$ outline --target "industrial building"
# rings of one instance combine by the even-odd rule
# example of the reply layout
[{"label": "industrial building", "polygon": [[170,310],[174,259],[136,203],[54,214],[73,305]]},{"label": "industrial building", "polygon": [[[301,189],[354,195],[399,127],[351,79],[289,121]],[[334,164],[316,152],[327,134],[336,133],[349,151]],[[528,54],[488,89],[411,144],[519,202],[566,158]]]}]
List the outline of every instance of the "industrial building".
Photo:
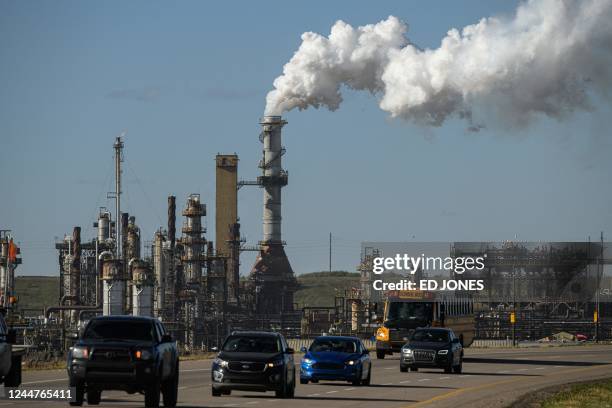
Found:
[{"label": "industrial building", "polygon": [[[123,139],[117,136],[113,146],[115,159],[115,190],[108,195],[115,200],[114,212],[102,207],[94,224],[97,230],[96,237],[87,241],[82,240],[80,227],[75,227],[73,233],[57,243],[60,277],[60,297],[57,305],[46,308],[45,316],[65,330],[75,330],[92,314],[116,315],[125,314],[155,316],[164,321],[185,350],[208,349],[216,345],[230,330],[243,328],[276,329],[300,332],[300,312],[295,310],[293,297],[297,284],[281,238],[281,188],[287,185],[288,177],[280,161],[285,152],[281,142],[281,129],[286,123],[280,116],[262,118],[260,140],[263,145],[263,156],[259,166],[262,174],[254,181],[238,181],[238,159],[237,154],[216,155],[215,241],[207,239],[203,221],[207,214],[207,205],[198,193],[190,194],[182,204],[180,236],[177,236],[177,197],[169,195],[167,225],[158,227],[151,241],[150,251],[143,251],[142,244],[148,237],[142,237],[135,217],[121,211],[122,185]],[[257,186],[263,190],[263,239],[254,245],[248,245],[241,239],[238,211],[238,192],[242,186]],[[240,280],[240,255],[241,251],[257,251],[258,255],[250,273],[245,279]]]}]

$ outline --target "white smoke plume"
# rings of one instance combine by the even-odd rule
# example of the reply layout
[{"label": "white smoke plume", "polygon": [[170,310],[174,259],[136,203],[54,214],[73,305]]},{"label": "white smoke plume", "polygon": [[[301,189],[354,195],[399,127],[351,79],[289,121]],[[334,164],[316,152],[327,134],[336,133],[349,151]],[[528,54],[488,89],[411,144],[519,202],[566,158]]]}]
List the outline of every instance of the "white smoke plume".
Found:
[{"label": "white smoke plume", "polygon": [[521,4],[511,18],[486,18],[461,30],[451,29],[436,49],[419,49],[406,38],[408,26],[393,16],[376,24],[355,28],[340,20],[334,24],[328,37],[311,32],[303,33],[301,46],[283,69],[283,74],[274,80],[274,89],[268,93],[265,114],[278,115],[293,109],[324,106],[333,111],[339,108],[342,101],[341,89],[343,85],[356,90],[366,90],[379,97],[379,106],[395,118],[403,118],[423,125],[440,126],[450,117],[455,116],[468,120],[471,130],[477,130],[482,126],[472,123],[472,113],[480,107],[517,125],[525,124],[536,115],[562,118],[578,109],[590,109],[589,96],[592,91],[608,97],[612,80],[612,0],[532,0]]}]

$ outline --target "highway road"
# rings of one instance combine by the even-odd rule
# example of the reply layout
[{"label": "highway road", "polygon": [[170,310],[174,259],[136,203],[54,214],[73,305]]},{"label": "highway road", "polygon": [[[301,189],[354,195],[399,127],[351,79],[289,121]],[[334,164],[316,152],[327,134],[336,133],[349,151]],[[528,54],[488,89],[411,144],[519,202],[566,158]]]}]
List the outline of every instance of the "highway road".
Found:
[{"label": "highway road", "polygon": [[[454,407],[487,408],[504,407],[522,395],[531,391],[553,385],[612,376],[612,346],[572,346],[520,349],[467,349],[462,374],[445,374],[440,370],[421,369],[417,372],[400,373],[398,355],[382,360],[373,359],[372,385],[368,387],[357,387],[341,382],[322,382],[318,384],[297,385],[295,400],[276,399],[273,392],[265,393],[234,391],[231,396],[212,397],[210,390],[210,360],[182,362],[179,393],[179,407],[273,407],[311,408],[344,407]],[[41,388],[66,384],[67,380],[64,370],[24,372],[23,386]],[[102,394],[102,406],[131,407],[143,406],[144,396],[109,391]],[[0,406],[26,406],[65,407],[68,403],[58,402],[16,402],[1,400]]]}]

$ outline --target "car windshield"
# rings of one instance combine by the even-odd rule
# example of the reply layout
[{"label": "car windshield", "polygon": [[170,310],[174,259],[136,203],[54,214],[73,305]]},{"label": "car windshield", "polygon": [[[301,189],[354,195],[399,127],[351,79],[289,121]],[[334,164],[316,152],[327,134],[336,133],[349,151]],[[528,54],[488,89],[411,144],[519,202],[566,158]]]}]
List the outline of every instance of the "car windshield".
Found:
[{"label": "car windshield", "polygon": [[270,353],[275,353],[280,352],[280,346],[278,338],[271,336],[230,336],[225,343],[223,347],[223,351],[230,352],[247,352]]},{"label": "car windshield", "polygon": [[92,320],[88,325],[82,337],[84,339],[99,339],[125,341],[144,341],[149,342],[154,339],[153,324],[146,321],[122,321],[100,320]]},{"label": "car windshield", "polygon": [[310,347],[310,352],[330,352],[351,353],[355,353],[357,350],[357,344],[354,340],[336,339],[316,339]]},{"label": "car windshield", "polygon": [[432,303],[426,302],[391,302],[389,305],[387,317],[386,321],[390,323],[396,323],[400,321],[409,321],[413,320],[424,321],[431,321],[433,314],[433,307]]},{"label": "car windshield", "polygon": [[413,333],[411,340],[413,341],[426,342],[445,343],[449,341],[448,331],[438,330],[418,330]]}]

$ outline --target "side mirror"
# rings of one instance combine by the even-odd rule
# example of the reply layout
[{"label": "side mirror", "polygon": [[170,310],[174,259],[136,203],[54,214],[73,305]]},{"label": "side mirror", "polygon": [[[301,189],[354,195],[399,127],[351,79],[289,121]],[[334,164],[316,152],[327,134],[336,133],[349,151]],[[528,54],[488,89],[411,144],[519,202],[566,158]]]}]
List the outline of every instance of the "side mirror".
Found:
[{"label": "side mirror", "polygon": [[454,338],[452,341],[452,343],[456,344],[460,343],[460,340],[458,338]]},{"label": "side mirror", "polygon": [[307,348],[304,346],[302,346],[300,350],[302,353],[306,353],[307,352]]},{"label": "side mirror", "polygon": [[363,354],[365,355],[369,355],[370,354],[370,350],[369,349],[365,349]]},{"label": "side mirror", "polygon": [[166,334],[162,336],[161,342],[164,343],[168,343],[173,342],[171,335],[167,334]]},{"label": "side mirror", "polygon": [[288,347],[286,350],[286,354],[294,354],[295,352],[296,351],[292,348]]},{"label": "side mirror", "polygon": [[14,329],[9,329],[7,334],[6,337],[6,342],[10,344],[16,344],[17,340],[17,331]]}]

